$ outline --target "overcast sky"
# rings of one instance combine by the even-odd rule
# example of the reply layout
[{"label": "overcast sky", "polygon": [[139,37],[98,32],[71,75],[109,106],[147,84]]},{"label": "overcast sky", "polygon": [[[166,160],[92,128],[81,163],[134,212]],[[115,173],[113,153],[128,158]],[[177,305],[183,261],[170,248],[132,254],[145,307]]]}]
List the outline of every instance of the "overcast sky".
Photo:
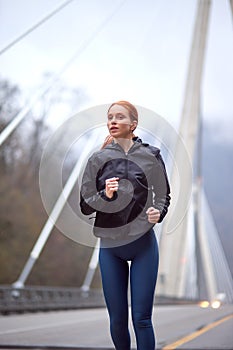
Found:
[{"label": "overcast sky", "polygon": [[[74,0],[59,13],[0,56],[0,76],[18,84],[26,94],[32,94],[41,83],[44,72],[56,73],[78,51],[78,55],[75,60],[61,76],[68,86],[84,88],[88,96],[84,108],[121,99],[125,99],[155,111],[176,126],[180,119],[190,49],[197,4],[197,0],[123,0]],[[224,132],[231,136],[233,129],[233,30],[231,8],[228,0],[212,0],[202,88],[202,107],[204,119],[225,128]],[[65,1],[51,0],[0,0],[0,50],[9,43]],[[55,115],[52,121],[56,124]]]}]

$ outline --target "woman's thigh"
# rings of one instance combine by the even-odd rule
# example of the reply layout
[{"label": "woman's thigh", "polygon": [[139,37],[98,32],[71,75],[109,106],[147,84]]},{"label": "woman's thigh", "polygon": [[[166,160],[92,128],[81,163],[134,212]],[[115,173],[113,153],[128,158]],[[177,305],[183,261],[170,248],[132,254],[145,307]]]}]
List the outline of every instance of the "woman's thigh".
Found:
[{"label": "woman's thigh", "polygon": [[114,255],[112,248],[101,248],[100,250],[99,259],[101,274],[104,295],[105,297],[106,303],[110,316],[117,316],[121,317],[124,315],[128,318],[128,301],[127,297],[129,268],[128,266],[128,262]]},{"label": "woman's thigh", "polygon": [[158,247],[156,238],[154,234],[147,235],[147,236],[142,245],[140,251],[138,251],[131,263],[130,275],[131,289],[131,296],[132,312],[143,312],[149,314],[151,313],[153,305],[154,293],[157,277],[158,270],[159,256]]}]

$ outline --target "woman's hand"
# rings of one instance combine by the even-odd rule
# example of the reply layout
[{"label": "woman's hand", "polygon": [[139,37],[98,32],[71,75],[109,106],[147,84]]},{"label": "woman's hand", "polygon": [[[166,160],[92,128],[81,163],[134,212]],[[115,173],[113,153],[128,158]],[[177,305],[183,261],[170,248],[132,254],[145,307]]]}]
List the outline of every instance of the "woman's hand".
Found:
[{"label": "woman's hand", "polygon": [[105,192],[106,196],[110,199],[113,197],[113,193],[118,190],[119,184],[118,185],[119,178],[117,177],[112,177],[114,178],[106,179],[105,184]]},{"label": "woman's hand", "polygon": [[157,209],[153,207],[149,207],[146,212],[146,213],[148,216],[148,221],[153,224],[159,223],[158,222],[160,218],[160,211]]}]

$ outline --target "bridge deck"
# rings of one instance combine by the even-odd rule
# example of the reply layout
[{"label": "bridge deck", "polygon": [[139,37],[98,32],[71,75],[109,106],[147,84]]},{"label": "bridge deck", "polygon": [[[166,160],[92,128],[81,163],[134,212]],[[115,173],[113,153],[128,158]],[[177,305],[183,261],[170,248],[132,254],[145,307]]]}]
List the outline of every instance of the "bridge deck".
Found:
[{"label": "bridge deck", "polygon": [[[106,349],[113,349],[108,329],[108,316],[105,308],[94,309],[30,313],[26,314],[14,314],[7,316],[0,316],[0,348],[7,349],[12,349],[16,348],[27,349],[33,348],[42,349],[60,349],[64,348],[77,349]],[[203,309],[196,305],[172,305],[168,306],[156,306],[154,312],[154,322],[156,331],[158,348],[163,349],[233,349],[233,305],[225,305],[217,309],[208,308]],[[131,322],[130,323],[132,338],[132,347],[136,348]],[[191,334],[192,340],[186,337]],[[175,341],[180,341],[172,346]]]}]

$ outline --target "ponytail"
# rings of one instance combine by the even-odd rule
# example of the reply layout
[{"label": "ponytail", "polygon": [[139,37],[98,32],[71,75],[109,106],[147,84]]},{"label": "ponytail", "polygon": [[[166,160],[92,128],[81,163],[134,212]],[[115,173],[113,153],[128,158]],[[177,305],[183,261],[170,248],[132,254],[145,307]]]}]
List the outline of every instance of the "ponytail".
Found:
[{"label": "ponytail", "polygon": [[114,138],[110,135],[108,135],[105,139],[103,144],[101,148],[101,149],[105,148],[107,145],[112,143],[113,139]]}]

